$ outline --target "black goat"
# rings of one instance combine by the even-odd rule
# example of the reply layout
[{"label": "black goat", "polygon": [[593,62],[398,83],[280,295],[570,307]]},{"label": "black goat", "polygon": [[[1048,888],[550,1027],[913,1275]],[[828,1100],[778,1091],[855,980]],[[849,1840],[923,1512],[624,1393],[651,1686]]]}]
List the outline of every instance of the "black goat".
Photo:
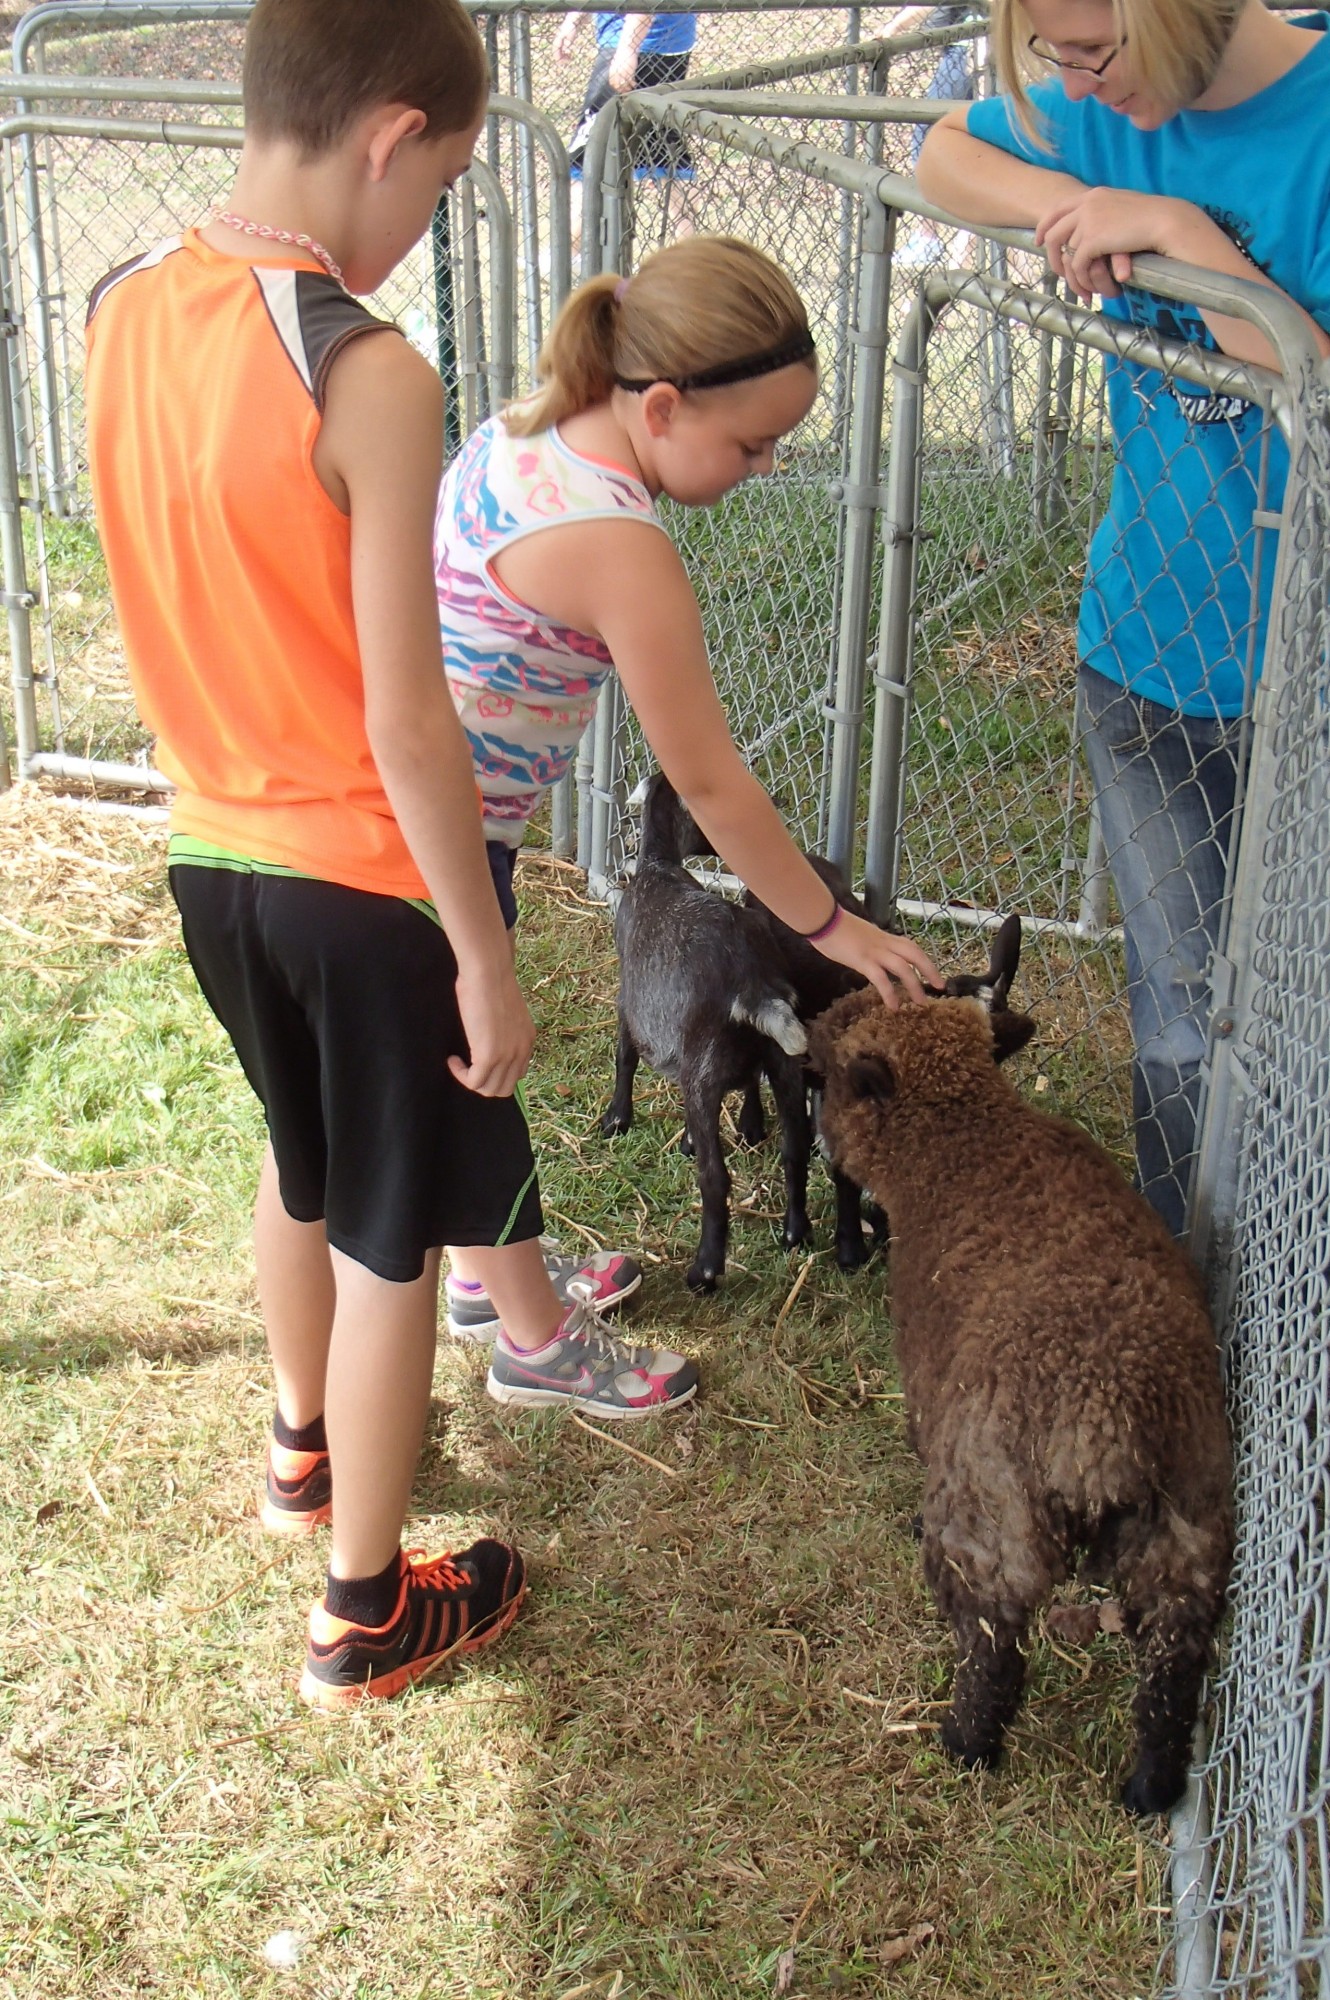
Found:
[{"label": "black goat", "polygon": [[[728,901],[699,884],[683,866],[684,857],[713,852],[663,773],[649,781],[643,805],[637,869],[616,911],[615,930],[620,969],[615,1089],[601,1126],[607,1137],[631,1127],[633,1082],[640,1059],[681,1086],[688,1141],[695,1158],[703,1212],[701,1243],[686,1276],[693,1290],[712,1290],[725,1266],[730,1181],[720,1143],[720,1111],[725,1096],[765,1074],[772,1088],[780,1124],[786,1203],[782,1241],[792,1248],[811,1233],[805,1204],[811,1139],[802,1062],[807,1039],[798,1015],[796,991],[785,973],[768,914]],[[741,1120],[741,1137],[753,1136]]]}]

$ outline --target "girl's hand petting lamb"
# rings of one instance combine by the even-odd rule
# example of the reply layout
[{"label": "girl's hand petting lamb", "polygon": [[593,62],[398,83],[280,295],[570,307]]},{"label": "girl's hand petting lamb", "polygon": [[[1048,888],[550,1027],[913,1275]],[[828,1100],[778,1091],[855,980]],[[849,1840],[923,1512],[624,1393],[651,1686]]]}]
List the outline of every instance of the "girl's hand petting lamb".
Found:
[{"label": "girl's hand petting lamb", "polygon": [[888,1009],[897,1007],[901,996],[894,982],[898,980],[908,999],[922,1003],[927,997],[925,987],[941,988],[943,979],[925,951],[908,938],[886,932],[837,904],[836,914],[823,934],[810,936],[809,941],[828,958],[862,975],[877,989]]},{"label": "girl's hand petting lamb", "polygon": [[1100,186],[1062,194],[1036,224],[1034,241],[1044,248],[1053,273],[1067,282],[1087,306],[1096,295],[1115,298],[1131,279],[1133,255],[1153,253],[1200,265],[1212,261],[1216,246],[1228,243],[1219,229],[1195,204],[1182,200]]}]

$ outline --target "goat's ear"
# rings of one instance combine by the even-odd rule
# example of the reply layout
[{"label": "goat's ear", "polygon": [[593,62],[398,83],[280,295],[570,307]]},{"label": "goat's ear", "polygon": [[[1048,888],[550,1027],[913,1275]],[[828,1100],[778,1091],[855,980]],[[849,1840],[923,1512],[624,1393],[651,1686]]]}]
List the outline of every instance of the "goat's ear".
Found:
[{"label": "goat's ear", "polygon": [[851,1092],[858,1097],[887,1101],[895,1095],[896,1081],[890,1065],[885,1058],[875,1055],[864,1055],[852,1058],[847,1066],[846,1077]]},{"label": "goat's ear", "polygon": [[984,983],[992,988],[994,1006],[1003,1005],[1019,965],[1022,936],[1020,917],[1014,913],[1006,918],[996,934]]},{"label": "goat's ear", "polygon": [[1006,1010],[992,1012],[990,1018],[995,1062],[1001,1063],[1027,1046],[1036,1033],[1037,1025],[1033,1018],[1025,1014]]}]

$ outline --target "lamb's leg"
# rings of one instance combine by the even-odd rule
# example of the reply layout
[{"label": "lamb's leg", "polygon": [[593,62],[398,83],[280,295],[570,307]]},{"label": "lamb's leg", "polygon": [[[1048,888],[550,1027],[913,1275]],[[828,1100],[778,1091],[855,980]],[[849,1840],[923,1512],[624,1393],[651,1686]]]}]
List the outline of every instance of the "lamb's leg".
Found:
[{"label": "lamb's leg", "polygon": [[754,1147],[761,1145],[766,1137],[766,1126],[761,1094],[760,1078],[755,1074],[744,1088],[743,1099],[737,1123],[737,1129],[740,1140],[745,1146]]},{"label": "lamb's leg", "polygon": [[681,1078],[688,1135],[692,1141],[703,1214],[701,1242],[686,1275],[687,1286],[696,1291],[712,1291],[724,1269],[728,1231],[730,1178],[724,1162],[719,1129],[722,1093],[710,1080],[687,1070]]},{"label": "lamb's leg", "polygon": [[633,1123],[633,1088],[640,1057],[620,1008],[618,1019],[618,1033],[616,1047],[615,1082],[613,1096],[601,1122],[602,1134],[608,1137],[626,1132]]},{"label": "lamb's leg", "polygon": [[[1031,1616],[1066,1569],[1024,1497],[1019,1468],[990,1459],[982,1467],[968,1466],[960,1455],[964,1449],[954,1424],[939,1457],[930,1452],[930,1476],[925,1496],[922,1556],[925,1574],[939,1608],[950,1623],[958,1652],[951,1706],[940,1731],[943,1748],[969,1768],[992,1768],[1000,1758],[1005,1735],[1019,1707],[1026,1671],[1024,1644]],[[953,1409],[952,1416],[964,1426],[964,1412]]]},{"label": "lamb's leg", "polygon": [[812,1134],[808,1115],[806,1086],[802,1066],[796,1059],[774,1048],[764,1066],[772,1089],[779,1119],[781,1156],[786,1192],[786,1209],[781,1240],[788,1250],[812,1235],[807,1209],[807,1186]]},{"label": "lamb's leg", "polygon": [[1204,1676],[1223,1609],[1229,1542],[1228,1520],[1222,1511],[1219,1520],[1189,1526],[1168,1510],[1136,1561],[1125,1562],[1119,1571],[1128,1626],[1136,1655],[1138,1678],[1134,1709],[1137,1737],[1136,1763],[1121,1792],[1122,1803],[1132,1813],[1144,1816],[1168,1811],[1183,1795],[1192,1758],[1192,1743]]}]

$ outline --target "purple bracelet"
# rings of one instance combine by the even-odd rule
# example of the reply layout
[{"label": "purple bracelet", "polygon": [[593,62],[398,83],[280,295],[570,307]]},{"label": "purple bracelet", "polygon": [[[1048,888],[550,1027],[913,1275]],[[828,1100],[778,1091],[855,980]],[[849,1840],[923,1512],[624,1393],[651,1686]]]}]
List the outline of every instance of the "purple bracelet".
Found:
[{"label": "purple bracelet", "polygon": [[816,943],[826,936],[835,926],[844,914],[843,907],[834,898],[831,916],[819,927],[810,933],[797,933],[807,942]]}]

